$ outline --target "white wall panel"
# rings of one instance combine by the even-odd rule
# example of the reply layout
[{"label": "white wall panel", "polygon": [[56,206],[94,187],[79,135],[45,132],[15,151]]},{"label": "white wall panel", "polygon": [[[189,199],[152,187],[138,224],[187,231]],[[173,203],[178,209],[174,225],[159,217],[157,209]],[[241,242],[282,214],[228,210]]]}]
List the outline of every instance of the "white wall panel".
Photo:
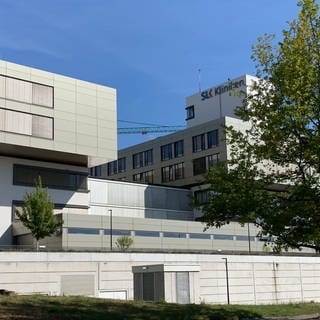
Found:
[{"label": "white wall panel", "polygon": [[5,97],[5,77],[0,75],[0,97],[3,98]]},{"label": "white wall panel", "polygon": [[32,88],[32,103],[35,104],[49,107],[53,107],[53,88],[48,86],[46,86],[39,84],[33,83]]},{"label": "white wall panel", "polygon": [[10,78],[6,78],[6,98],[25,102],[28,103],[32,103],[32,82],[22,81],[18,79]]}]

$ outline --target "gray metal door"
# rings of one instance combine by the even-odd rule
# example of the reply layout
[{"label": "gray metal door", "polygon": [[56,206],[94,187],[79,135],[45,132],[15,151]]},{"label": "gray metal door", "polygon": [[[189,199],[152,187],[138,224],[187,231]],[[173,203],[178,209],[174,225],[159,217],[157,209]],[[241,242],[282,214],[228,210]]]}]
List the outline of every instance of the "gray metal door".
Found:
[{"label": "gray metal door", "polygon": [[186,304],[190,303],[190,298],[189,279],[189,272],[176,272],[176,302],[182,304]]},{"label": "gray metal door", "polygon": [[154,273],[143,273],[143,300],[148,301],[154,301]]}]

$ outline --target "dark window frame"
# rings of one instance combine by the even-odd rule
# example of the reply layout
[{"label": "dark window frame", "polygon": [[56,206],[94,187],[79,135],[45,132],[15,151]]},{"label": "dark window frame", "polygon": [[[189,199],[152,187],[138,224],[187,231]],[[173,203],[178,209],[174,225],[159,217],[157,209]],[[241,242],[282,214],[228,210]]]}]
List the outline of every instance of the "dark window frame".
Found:
[{"label": "dark window frame", "polygon": [[[96,228],[77,227],[76,227],[67,227],[67,233],[70,234],[77,234],[94,235],[100,235],[100,229]],[[72,232],[69,231],[71,230]]]},{"label": "dark window frame", "polygon": [[189,233],[189,238],[192,239],[210,240],[211,240],[211,235],[206,233]]},{"label": "dark window frame", "polygon": [[166,238],[173,238],[182,239],[186,239],[186,237],[187,233],[183,232],[166,231],[163,231],[163,237]]},{"label": "dark window frame", "polygon": [[230,241],[234,240],[234,236],[229,234],[214,234],[214,240],[226,240]]},{"label": "dark window frame", "polygon": [[138,152],[132,155],[132,165],[133,169],[137,169],[143,167],[144,165],[144,152],[142,151],[143,152]]},{"label": "dark window frame", "polygon": [[[154,170],[151,170],[147,171],[141,172],[134,174],[133,174],[132,178],[134,182],[149,183],[153,183],[154,174]],[[151,182],[149,179],[151,175]]]},{"label": "dark window frame", "polygon": [[203,133],[201,134],[199,134],[192,137],[192,147],[193,153],[199,152],[205,150],[205,134]]},{"label": "dark window frame", "polygon": [[174,144],[174,157],[176,158],[184,156],[184,141],[182,138],[181,140],[175,141]]},{"label": "dark window frame", "polygon": [[161,161],[165,161],[170,160],[173,158],[172,146],[173,147],[172,143],[170,143],[160,146]]},{"label": "dark window frame", "polygon": [[207,168],[208,169],[217,165],[219,161],[219,153],[215,153],[217,154],[213,154],[206,156]]},{"label": "dark window frame", "polygon": [[117,167],[118,173],[121,173],[126,172],[126,157],[122,157],[118,159],[117,162]]},{"label": "dark window frame", "polygon": [[[33,84],[40,85],[47,87],[52,88],[52,107],[44,105],[39,104],[31,103],[32,105],[39,106],[50,109],[54,109],[55,105],[54,104],[54,94],[55,90],[54,86],[49,85],[38,82],[36,82],[19,78],[11,76],[10,76],[0,73],[0,76],[2,76],[5,78],[9,78]],[[4,99],[12,101],[20,102],[21,103],[25,103],[29,104],[28,102],[21,100],[17,100],[9,98],[4,97]]]},{"label": "dark window frame", "polygon": [[25,114],[33,116],[41,117],[51,119],[52,121],[52,134],[51,138],[47,138],[42,136],[32,135],[17,132],[13,131],[0,130],[0,132],[3,132],[15,134],[28,137],[32,137],[40,139],[50,140],[50,141],[54,140],[54,125],[55,119],[52,117],[46,116],[28,112],[6,108],[0,107],[1,110],[11,111],[13,112]]},{"label": "dark window frame", "polygon": [[211,191],[208,189],[204,190],[198,190],[194,192],[194,196],[195,202],[197,205],[202,205],[207,203],[209,199],[209,196]]},{"label": "dark window frame", "polygon": [[[123,229],[112,229],[112,235],[115,236],[131,236],[131,230]],[[111,235],[111,229],[104,229],[103,232],[104,235]]]},{"label": "dark window frame", "polygon": [[110,176],[114,175],[118,173],[118,167],[117,160],[113,160],[115,161],[111,161],[107,163],[107,175]]},{"label": "dark window frame", "polygon": [[207,133],[207,147],[208,149],[213,148],[219,146],[219,130],[217,129],[215,129],[208,132]]},{"label": "dark window frame", "polygon": [[143,156],[144,158],[144,166],[149,166],[153,165],[153,149],[149,149],[145,151],[144,152]]},{"label": "dark window frame", "polygon": [[[161,181],[164,183],[179,180],[184,179],[184,162],[180,162],[182,163],[178,163],[167,166],[161,168]],[[181,175],[177,173],[181,171]]]},{"label": "dark window frame", "polygon": [[[38,176],[41,176],[41,173],[37,173],[40,171],[51,173],[71,175],[75,176],[76,181],[74,186],[61,186],[52,184],[48,184],[42,180],[43,187],[46,187],[51,189],[66,190],[74,191],[79,192],[89,192],[88,187],[88,173],[81,172],[68,170],[64,170],[52,168],[41,167],[25,165],[17,164],[13,164],[13,185],[35,187]],[[32,182],[19,182],[16,175],[18,170],[23,168],[27,168],[31,170],[38,171]],[[79,187],[83,178],[85,179],[85,183],[86,187],[85,188]]]},{"label": "dark window frame", "polygon": [[175,182],[177,180],[185,179],[184,178],[184,162],[176,164],[173,165],[173,172]]},{"label": "dark window frame", "polygon": [[[201,157],[199,158],[193,159],[193,174],[194,176],[204,174],[207,170],[206,157]],[[200,164],[201,162],[201,166]]]},{"label": "dark window frame", "polygon": [[194,105],[190,105],[192,106],[189,106],[185,108],[186,110],[186,120],[189,120],[195,118]]},{"label": "dark window frame", "polygon": [[147,230],[135,230],[134,233],[135,231],[135,236],[140,237],[156,237],[156,238],[160,237],[160,233],[159,231]]}]

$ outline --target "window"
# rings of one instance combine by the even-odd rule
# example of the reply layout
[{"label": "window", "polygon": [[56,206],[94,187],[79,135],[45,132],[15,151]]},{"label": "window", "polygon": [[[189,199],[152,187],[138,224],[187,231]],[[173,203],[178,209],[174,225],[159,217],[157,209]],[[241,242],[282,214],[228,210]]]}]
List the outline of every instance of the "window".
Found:
[{"label": "window", "polygon": [[214,234],[214,239],[219,240],[233,240],[233,235],[217,234],[215,236]]},{"label": "window", "polygon": [[199,191],[195,191],[194,194],[195,201],[197,205],[201,205],[207,203],[208,201],[209,196],[210,192],[209,190],[201,190]]},{"label": "window", "polygon": [[175,142],[174,143],[174,156],[175,158],[180,157],[184,155],[184,140],[180,140]]},{"label": "window", "polygon": [[174,179],[176,180],[183,179],[184,177],[184,163],[178,163],[180,164],[176,164],[173,166],[174,174]]},{"label": "window", "polygon": [[243,241],[250,241],[248,240],[252,241],[255,241],[255,237],[253,236],[248,237],[248,236],[241,235],[237,235],[236,238],[236,240]]},{"label": "window", "polygon": [[[107,175],[110,176],[119,173],[125,172],[126,170],[126,158],[124,157],[122,158],[117,159],[119,160],[112,161],[108,163],[107,164]],[[101,170],[99,171],[101,172]],[[101,173],[99,174],[101,175]]]},{"label": "window", "polygon": [[133,154],[133,169],[139,168],[143,166],[143,152],[138,152],[140,153]]},{"label": "window", "polygon": [[153,170],[148,171],[139,173],[133,175],[133,181],[138,182],[149,183],[153,183]]},{"label": "window", "polygon": [[9,77],[5,77],[5,98],[14,100],[28,103],[32,104],[32,84],[33,83]]},{"label": "window", "polygon": [[33,86],[32,97],[32,103],[38,105],[46,106],[48,107],[52,107],[53,105],[53,88],[51,87],[39,84],[33,83],[32,88]]},{"label": "window", "polygon": [[215,155],[211,155],[207,156],[207,162],[208,168],[215,166],[216,166],[219,160],[219,154],[213,154]]},{"label": "window", "polygon": [[218,129],[211,131],[207,133],[207,147],[208,149],[214,147],[218,146],[219,142],[218,131]]},{"label": "window", "polygon": [[161,234],[157,231],[152,231],[140,230],[136,230],[135,232],[135,236],[148,237],[159,237],[160,235]]},{"label": "window", "polygon": [[144,152],[144,165],[147,166],[152,165],[153,163],[153,150],[151,149]]},{"label": "window", "polygon": [[83,228],[71,227],[67,229],[69,234],[78,234],[95,235],[99,235],[100,231],[99,229],[89,228]]},{"label": "window", "polygon": [[97,167],[93,167],[89,169],[90,175],[94,177],[101,177],[102,173],[101,170],[101,166],[95,166]]},{"label": "window", "polygon": [[42,116],[40,116],[28,113],[15,111],[6,109],[0,108],[0,130],[3,131],[9,132],[31,136],[49,139],[53,139],[53,118]]},{"label": "window", "polygon": [[152,170],[150,171],[148,171],[143,174],[145,174],[144,179],[145,182],[148,183],[153,183],[153,181],[154,171]]},{"label": "window", "polygon": [[[119,236],[130,236],[131,234],[130,230],[116,229],[112,229],[112,235]],[[105,229],[104,231],[104,235],[111,235],[111,230],[109,229]]]},{"label": "window", "polygon": [[219,154],[215,154],[213,155],[209,155],[205,157],[198,158],[193,160],[193,174],[196,175],[204,174],[209,168],[214,166],[217,165],[217,164],[219,160]]},{"label": "window", "polygon": [[202,233],[190,233],[189,236],[189,238],[194,239],[210,239],[210,234]]},{"label": "window", "polygon": [[171,166],[168,166],[161,168],[162,180],[162,182],[166,182],[173,181],[173,167]]},{"label": "window", "polygon": [[32,136],[40,137],[49,139],[53,139],[53,120],[52,118],[34,115],[32,115]]},{"label": "window", "polygon": [[144,166],[148,166],[153,164],[153,149],[150,149],[148,150],[134,154],[133,153],[132,159],[133,165],[133,169],[139,168]]},{"label": "window", "polygon": [[171,143],[166,145],[161,146],[161,160],[163,161],[172,159],[172,145]]},{"label": "window", "polygon": [[205,135],[203,134],[199,134],[201,135],[193,136],[192,138],[193,148],[193,152],[197,152],[200,151],[205,150]]},{"label": "window", "polygon": [[184,155],[184,142],[183,140],[179,140],[179,141],[161,146],[161,160],[164,161],[172,159],[174,155],[175,158],[180,157]]},{"label": "window", "polygon": [[204,174],[206,171],[206,157],[202,157],[193,160],[193,175],[195,175]]},{"label": "window", "polygon": [[163,237],[176,238],[186,238],[186,233],[176,232],[163,232]]},{"label": "window", "polygon": [[161,168],[162,178],[162,182],[167,182],[182,179],[184,178],[184,163],[180,163],[178,164],[172,165]]},{"label": "window", "polygon": [[194,110],[194,105],[190,106],[189,105],[186,109],[186,120],[187,120],[191,119],[195,117]]},{"label": "window", "polygon": [[110,176],[116,174],[117,174],[117,161],[115,160],[116,161],[109,162],[107,165],[107,172],[108,176]]},{"label": "window", "polygon": [[138,174],[134,174],[132,177],[134,182],[141,182],[141,173],[136,173]]},{"label": "window", "polygon": [[23,165],[19,165],[15,164],[13,167],[13,184],[16,185],[31,186],[35,186],[35,183],[39,176],[41,177],[43,187],[66,190],[83,191],[87,191],[87,173],[77,172],[62,170],[40,167],[27,166]]},{"label": "window", "polygon": [[124,157],[122,158],[120,158],[116,161],[118,161],[118,173],[121,173],[126,171],[126,158]]},{"label": "window", "polygon": [[53,107],[53,87],[41,84],[31,82],[6,76],[0,76],[0,97],[17,101],[48,107]]}]

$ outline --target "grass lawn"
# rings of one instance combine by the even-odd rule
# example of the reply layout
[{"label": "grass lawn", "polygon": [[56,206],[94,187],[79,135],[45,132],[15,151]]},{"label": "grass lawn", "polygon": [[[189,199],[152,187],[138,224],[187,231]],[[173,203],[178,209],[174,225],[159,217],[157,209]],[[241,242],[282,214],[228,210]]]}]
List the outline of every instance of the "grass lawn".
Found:
[{"label": "grass lawn", "polygon": [[118,320],[137,320],[170,319],[177,320],[184,319],[207,320],[238,319],[259,318],[271,316],[283,316],[307,314],[312,314],[320,312],[320,304],[314,303],[302,304],[250,306],[236,305],[227,306],[202,304],[198,305],[181,305],[165,303],[129,302],[82,297],[57,297],[35,296],[9,296],[11,297],[0,296],[0,319],[18,319],[23,320],[36,319],[43,320],[47,319],[52,320],[86,319],[93,320],[107,319]]}]

